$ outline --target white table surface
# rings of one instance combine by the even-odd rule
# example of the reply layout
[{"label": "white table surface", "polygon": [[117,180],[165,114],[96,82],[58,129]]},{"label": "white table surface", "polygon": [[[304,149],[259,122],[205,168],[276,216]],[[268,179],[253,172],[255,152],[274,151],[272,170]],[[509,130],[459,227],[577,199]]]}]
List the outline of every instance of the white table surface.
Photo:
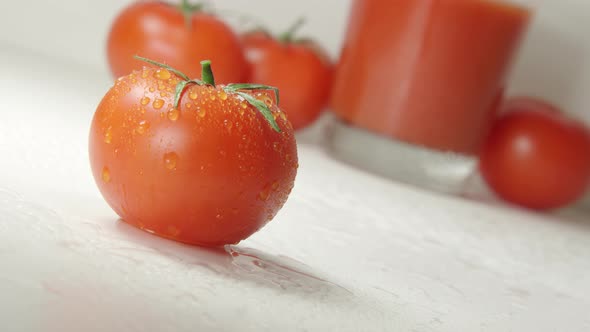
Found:
[{"label": "white table surface", "polygon": [[57,52],[0,38],[0,211],[0,331],[30,332],[127,331],[480,331],[590,332],[590,221],[587,217],[543,215],[440,195],[390,182],[336,162],[317,146],[302,144],[299,149],[301,166],[292,196],[277,218],[257,234],[237,246],[215,251],[181,245],[143,233],[120,222],[100,196],[90,174],[86,144],[91,117],[97,104],[109,86],[109,78],[102,68],[81,60],[67,63]]}]

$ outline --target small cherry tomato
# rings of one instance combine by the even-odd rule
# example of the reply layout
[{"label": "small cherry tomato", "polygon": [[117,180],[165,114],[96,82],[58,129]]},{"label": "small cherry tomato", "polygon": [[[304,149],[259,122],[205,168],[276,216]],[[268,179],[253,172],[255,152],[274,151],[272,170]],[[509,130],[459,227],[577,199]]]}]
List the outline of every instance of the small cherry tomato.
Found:
[{"label": "small cherry tomato", "polygon": [[279,100],[268,86],[242,84],[216,85],[208,63],[203,63],[203,81],[191,80],[185,75],[167,66],[149,61],[160,67],[145,67],[119,79],[99,104],[92,122],[89,144],[91,168],[98,187],[107,202],[124,221],[139,228],[173,240],[196,245],[213,246],[236,243],[256,232],[274,217],[286,201],[293,187],[298,165],[297,149],[292,126],[277,104]]},{"label": "small cherry tomato", "polygon": [[529,208],[542,210],[558,208],[574,202],[582,197],[590,182],[590,134],[583,124],[570,119],[560,113],[556,107],[545,102],[530,98],[516,98],[505,103],[504,113],[494,126],[481,154],[480,169],[484,178],[492,189],[504,200]]},{"label": "small cherry tomato", "polygon": [[251,64],[251,72],[250,81],[258,83],[273,85],[279,88],[282,94],[282,109],[289,114],[289,118],[296,130],[306,127],[317,119],[327,105],[331,88],[333,72],[333,65],[325,54],[314,42],[307,40],[294,40],[293,34],[303,21],[299,21],[296,25],[287,32],[276,38],[262,31],[251,32],[244,35],[242,39],[246,49],[246,56]]},{"label": "small cherry tomato", "polygon": [[191,77],[196,77],[200,72],[200,63],[194,59],[210,59],[218,68],[216,74],[217,78],[221,83],[240,82],[246,81],[249,69],[239,37],[224,23],[213,16],[204,12],[201,5],[191,5],[185,0],[179,6],[157,1],[139,1],[124,9],[113,22],[108,38],[107,47],[108,59],[112,73],[116,77],[127,75],[133,70],[141,69],[142,65],[133,59],[133,55],[139,55],[165,63],[185,73]]}]

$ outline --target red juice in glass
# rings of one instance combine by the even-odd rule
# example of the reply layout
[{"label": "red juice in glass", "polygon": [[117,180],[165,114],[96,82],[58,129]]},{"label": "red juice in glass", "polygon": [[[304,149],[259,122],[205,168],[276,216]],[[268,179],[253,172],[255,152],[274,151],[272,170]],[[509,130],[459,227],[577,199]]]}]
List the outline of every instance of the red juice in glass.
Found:
[{"label": "red juice in glass", "polygon": [[528,9],[505,1],[483,0],[354,0],[344,47],[338,67],[333,91],[332,108],[341,119],[350,124],[389,138],[439,151],[448,151],[468,155],[476,155],[495,115],[505,87],[508,73],[530,20],[531,13]]}]

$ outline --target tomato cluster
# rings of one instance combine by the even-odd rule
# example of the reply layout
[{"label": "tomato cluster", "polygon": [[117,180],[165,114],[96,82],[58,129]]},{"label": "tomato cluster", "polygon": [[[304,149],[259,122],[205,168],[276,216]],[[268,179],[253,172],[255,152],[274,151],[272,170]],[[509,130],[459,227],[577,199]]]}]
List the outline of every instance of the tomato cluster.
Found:
[{"label": "tomato cluster", "polygon": [[196,77],[200,71],[199,60],[209,59],[216,65],[216,77],[221,83],[244,82],[251,82],[276,86],[281,90],[283,98],[282,109],[288,114],[295,129],[301,129],[309,125],[316,119],[327,104],[331,87],[333,65],[318,45],[308,40],[294,38],[295,31],[300,25],[300,20],[293,28],[276,38],[265,32],[246,33],[242,36],[237,35],[228,25],[209,12],[201,5],[191,5],[188,0],[183,0],[179,6],[158,1],[143,1],[137,2],[124,9],[114,21],[108,37],[107,50],[108,60],[113,74],[116,78],[128,74],[133,70],[140,70],[143,65],[133,59],[134,54],[167,64],[185,73],[191,77]]},{"label": "tomato cluster", "polygon": [[[302,20],[277,38],[261,31],[239,35],[202,5],[184,0],[178,5],[157,1],[138,1],[125,8],[114,20],[108,37],[107,53],[112,75],[118,79],[99,105],[92,123],[89,146],[92,171],[99,189],[107,202],[125,222],[163,237],[191,244],[214,246],[236,243],[250,236],[273,218],[284,204],[294,185],[298,162],[294,131],[310,125],[326,106],[331,87],[332,63],[313,41],[295,39],[294,35]],[[215,64],[217,84],[211,70],[210,63]],[[231,82],[254,82],[259,84],[235,84]],[[190,79],[201,73],[201,80]]]}]

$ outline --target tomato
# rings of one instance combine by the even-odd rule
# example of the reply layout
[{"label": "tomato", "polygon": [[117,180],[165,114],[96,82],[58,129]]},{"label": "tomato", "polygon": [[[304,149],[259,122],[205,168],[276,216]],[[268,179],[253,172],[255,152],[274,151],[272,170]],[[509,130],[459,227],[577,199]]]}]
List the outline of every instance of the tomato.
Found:
[{"label": "tomato", "polygon": [[297,149],[292,126],[283,112],[277,106],[278,99],[264,87],[247,85],[212,85],[215,81],[204,72],[205,83],[192,81],[170,68],[145,67],[118,80],[101,101],[92,120],[89,144],[90,161],[93,175],[100,190],[106,201],[125,222],[160,236],[190,244],[213,246],[236,243],[253,234],[273,218],[285,203],[293,187],[298,165]]},{"label": "tomato", "polygon": [[216,74],[218,80],[223,83],[246,81],[249,69],[239,37],[223,22],[212,16],[201,11],[199,6],[190,6],[186,0],[180,6],[176,6],[157,1],[141,1],[135,3],[123,10],[113,22],[108,38],[107,47],[108,59],[112,73],[116,78],[128,74],[133,70],[141,69],[142,65],[133,59],[134,54],[165,63],[184,72],[191,77],[196,77],[200,72],[200,64],[194,59],[210,59],[218,68]]},{"label": "tomato", "polygon": [[542,101],[528,98],[518,98],[507,102],[505,106],[506,114],[501,117],[494,126],[481,154],[480,169],[484,178],[493,190],[502,198],[508,201],[528,208],[541,210],[558,208],[574,202],[582,196],[590,183],[590,135],[584,125],[568,118],[560,113],[556,107]]},{"label": "tomato", "polygon": [[296,130],[307,126],[317,119],[327,105],[330,94],[333,72],[333,65],[319,47],[311,41],[301,40],[294,40],[292,36],[296,26],[280,38],[276,38],[264,32],[258,31],[245,34],[242,39],[246,50],[246,56],[251,64],[251,72],[250,81],[258,83],[268,84],[278,87],[282,94],[282,108],[289,116],[291,122]]}]

